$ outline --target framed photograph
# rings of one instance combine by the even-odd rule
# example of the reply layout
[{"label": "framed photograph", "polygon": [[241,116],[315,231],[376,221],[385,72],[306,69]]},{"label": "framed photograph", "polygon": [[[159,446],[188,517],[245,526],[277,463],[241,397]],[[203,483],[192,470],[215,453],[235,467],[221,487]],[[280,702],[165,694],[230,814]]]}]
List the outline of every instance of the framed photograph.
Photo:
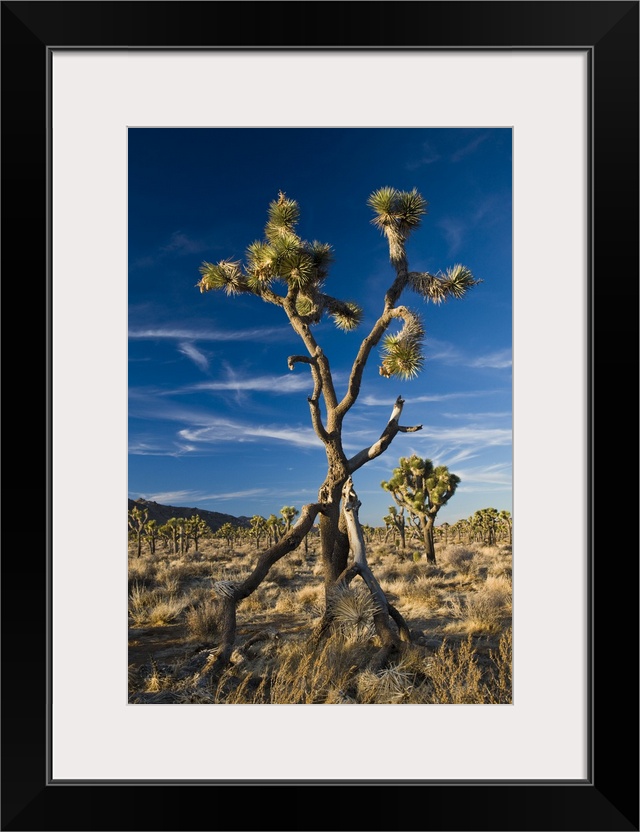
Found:
[{"label": "framed photograph", "polygon": [[[637,432],[636,395],[629,397],[627,332],[637,332],[638,230],[638,2],[88,2],[2,2],[5,277],[27,271],[45,342],[45,484],[35,514],[46,518],[41,549],[4,557],[3,830],[227,829],[629,830],[638,830],[637,689],[637,563],[635,537],[618,524],[625,466],[612,470],[612,438],[623,437],[628,413]],[[488,704],[411,704],[397,708],[385,699],[349,702],[347,694],[323,700],[338,707],[248,704],[156,699],[148,682],[137,699],[127,695],[127,578],[124,494],[134,488],[157,502],[180,506],[179,496],[144,484],[160,475],[152,438],[126,424],[171,398],[182,444],[172,455],[175,473],[191,451],[209,441],[196,417],[196,385],[184,380],[184,364],[209,377],[213,362],[225,362],[206,393],[233,395],[236,409],[247,389],[228,351],[203,343],[175,325],[184,306],[177,293],[193,260],[203,264],[190,289],[234,289],[225,243],[239,235],[233,207],[245,194],[220,193],[220,186],[289,170],[294,155],[301,188],[331,188],[338,214],[357,215],[352,193],[360,164],[392,177],[399,169],[393,151],[425,187],[424,197],[476,188],[474,237],[470,199],[464,215],[436,218],[454,264],[465,234],[486,264],[500,262],[480,213],[494,194],[509,190],[513,363],[513,454],[497,471],[513,470],[513,697]],[[207,147],[215,155],[217,222],[227,221],[223,235],[196,238],[179,227],[158,228],[161,205],[176,204],[175,217],[207,211]],[[155,269],[175,269],[177,254],[190,256],[163,301],[176,317],[160,321],[152,301]],[[154,349],[175,375],[172,393],[144,376],[148,353],[128,349],[127,336]],[[237,318],[227,318],[228,331],[245,332],[240,360],[249,368],[256,349]],[[33,510],[33,475],[26,465],[15,489]],[[176,487],[186,499],[206,494],[188,470]],[[474,154],[481,164],[456,181],[453,167]],[[329,298],[326,308],[341,323],[355,311]],[[381,380],[397,368],[393,342],[382,364]],[[293,357],[294,373],[272,375],[282,385],[311,362]],[[272,422],[247,441],[282,438]],[[127,461],[127,443],[141,450],[145,466]],[[436,161],[446,155],[448,181],[439,182]],[[379,212],[389,194],[378,193],[369,204]],[[261,333],[263,355],[277,336]],[[256,469],[253,496],[266,493]],[[471,449],[459,446],[458,463],[470,459]],[[345,815],[345,787],[356,789]],[[203,455],[203,465],[232,465]],[[602,493],[609,478],[615,501]],[[404,453],[396,440],[391,460]]]}]

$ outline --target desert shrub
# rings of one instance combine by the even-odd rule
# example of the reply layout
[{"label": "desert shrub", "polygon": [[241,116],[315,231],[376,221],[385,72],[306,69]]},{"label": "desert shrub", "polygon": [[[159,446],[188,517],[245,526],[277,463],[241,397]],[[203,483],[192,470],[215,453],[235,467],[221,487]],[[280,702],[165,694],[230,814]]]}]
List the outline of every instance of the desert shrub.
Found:
[{"label": "desert shrub", "polygon": [[264,612],[265,608],[273,608],[277,602],[277,587],[274,593],[274,585],[264,581],[255,591],[240,602],[241,606],[239,606],[243,614]]},{"label": "desert shrub", "polygon": [[447,547],[441,558],[450,568],[463,575],[468,575],[473,571],[474,565],[475,553],[471,548],[457,545]]},{"label": "desert shrub", "polygon": [[181,614],[185,607],[186,603],[185,599],[170,595],[158,601],[158,602],[148,609],[148,623],[152,626],[165,626],[173,621]]},{"label": "desert shrub", "polygon": [[426,663],[426,669],[432,702],[446,704],[483,704],[486,698],[486,688],[483,682],[483,675],[479,665],[476,651],[470,637],[458,646],[449,646],[446,640]]},{"label": "desert shrub", "polygon": [[323,595],[322,591],[319,587],[307,586],[300,589],[296,592],[296,598],[299,605],[303,608],[316,610],[321,603]]},{"label": "desert shrub", "polygon": [[294,614],[300,611],[300,606],[297,599],[297,593],[291,590],[285,589],[279,589],[276,596],[275,611],[281,614]]},{"label": "desert shrub", "polygon": [[337,630],[327,639],[322,648],[312,653],[304,642],[295,642],[282,646],[277,667],[271,672],[268,682],[263,689],[264,694],[268,694],[267,702],[283,704],[306,704],[341,703],[345,697],[354,698],[355,690],[354,680],[358,670],[366,664],[367,651],[361,642],[346,639]]},{"label": "desert shrub", "polygon": [[162,598],[162,592],[157,588],[152,589],[142,583],[134,582],[131,587],[129,593],[129,601],[128,605],[130,622],[132,626],[137,627],[143,626],[148,622],[149,610]]},{"label": "desert shrub", "polygon": [[435,609],[439,607],[441,603],[441,596],[437,585],[439,581],[437,578],[421,576],[408,583],[404,588],[403,598],[405,598],[409,601],[423,605],[428,608]]},{"label": "desert shrub", "polygon": [[173,594],[177,593],[180,588],[181,581],[179,573],[173,571],[167,567],[161,567],[156,574],[156,582],[167,592]]},{"label": "desert shrub", "polygon": [[154,660],[151,660],[151,672],[146,676],[144,686],[144,693],[156,693],[170,688],[172,681],[171,675],[164,670],[160,669]]},{"label": "desert shrub", "polygon": [[511,614],[511,590],[509,582],[500,578],[488,578],[478,591],[467,593],[463,596],[455,596],[448,601],[449,612],[453,617],[462,621],[464,625],[464,629],[469,632],[499,633],[502,629],[503,619]]},{"label": "desert shrub", "polygon": [[356,684],[359,702],[363,704],[399,704],[408,702],[416,685],[416,678],[414,673],[400,663],[382,669],[376,672],[365,668],[357,677]]},{"label": "desert shrub", "polygon": [[490,658],[492,663],[491,674],[487,686],[487,701],[492,704],[508,704],[512,702],[512,658],[513,654],[512,643],[512,628],[508,628],[501,636],[497,650],[490,651]]},{"label": "desert shrub", "polygon": [[218,608],[215,600],[211,598],[207,598],[202,602],[186,610],[185,621],[188,632],[193,636],[197,638],[208,639],[216,635],[218,631]]},{"label": "desert shrub", "polygon": [[298,570],[291,560],[281,561],[269,571],[268,578],[269,581],[276,584],[281,587],[289,586],[298,575]]},{"label": "desert shrub", "polygon": [[144,556],[139,558],[130,559],[128,566],[128,574],[130,582],[150,583],[154,580],[156,568],[155,563],[149,558]]}]

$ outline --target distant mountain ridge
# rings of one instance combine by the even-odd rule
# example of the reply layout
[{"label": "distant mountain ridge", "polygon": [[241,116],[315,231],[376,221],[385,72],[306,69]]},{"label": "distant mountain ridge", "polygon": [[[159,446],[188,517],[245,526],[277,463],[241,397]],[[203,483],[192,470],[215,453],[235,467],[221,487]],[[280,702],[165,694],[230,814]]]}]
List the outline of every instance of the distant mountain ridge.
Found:
[{"label": "distant mountain ridge", "polygon": [[197,508],[168,506],[140,498],[134,501],[128,498],[128,512],[134,507],[148,509],[148,520],[156,520],[158,525],[162,525],[173,517],[189,518],[193,515],[197,515],[206,522],[213,532],[217,530],[226,523],[242,527],[250,527],[250,518],[243,516],[238,517],[231,515]]}]

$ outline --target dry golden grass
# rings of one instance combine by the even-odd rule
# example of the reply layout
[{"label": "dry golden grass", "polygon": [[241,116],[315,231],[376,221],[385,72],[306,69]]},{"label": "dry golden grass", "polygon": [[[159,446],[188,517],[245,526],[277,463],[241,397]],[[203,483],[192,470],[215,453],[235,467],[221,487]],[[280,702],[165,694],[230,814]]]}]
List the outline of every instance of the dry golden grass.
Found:
[{"label": "dry golden grass", "polygon": [[373,625],[371,596],[357,577],[348,589],[330,598],[336,620],[327,636],[313,652],[308,640],[324,609],[324,590],[319,556],[300,549],[279,561],[256,591],[238,605],[235,646],[229,667],[215,680],[199,675],[218,645],[220,605],[212,585],[219,580],[241,581],[251,573],[257,558],[254,542],[236,542],[230,547],[221,541],[203,540],[197,553],[175,554],[163,551],[129,559],[129,617],[131,629],[129,664],[130,701],[195,704],[507,704],[511,702],[511,671],[512,563],[510,546],[485,547],[477,544],[436,545],[437,565],[427,564],[416,541],[409,541],[404,553],[393,545],[375,542],[368,547],[369,561],[390,602],[400,611],[412,632],[412,642],[400,658],[379,669],[371,665],[380,647]]},{"label": "dry golden grass", "polygon": [[209,597],[187,610],[185,614],[185,620],[186,628],[189,634],[198,639],[214,638],[218,631],[218,609],[215,600]]}]

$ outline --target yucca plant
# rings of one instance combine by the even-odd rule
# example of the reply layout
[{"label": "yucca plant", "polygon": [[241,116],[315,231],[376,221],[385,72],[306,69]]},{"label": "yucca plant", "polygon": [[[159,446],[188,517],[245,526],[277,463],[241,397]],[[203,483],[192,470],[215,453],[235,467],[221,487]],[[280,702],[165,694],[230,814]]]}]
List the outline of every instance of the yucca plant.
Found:
[{"label": "yucca plant", "polygon": [[455,493],[460,480],[458,476],[450,472],[446,466],[434,466],[431,460],[421,458],[415,454],[410,457],[402,457],[394,470],[390,480],[381,482],[381,487],[390,492],[398,505],[406,509],[414,517],[421,532],[427,561],[436,564],[434,532],[434,522],[439,511]]}]

